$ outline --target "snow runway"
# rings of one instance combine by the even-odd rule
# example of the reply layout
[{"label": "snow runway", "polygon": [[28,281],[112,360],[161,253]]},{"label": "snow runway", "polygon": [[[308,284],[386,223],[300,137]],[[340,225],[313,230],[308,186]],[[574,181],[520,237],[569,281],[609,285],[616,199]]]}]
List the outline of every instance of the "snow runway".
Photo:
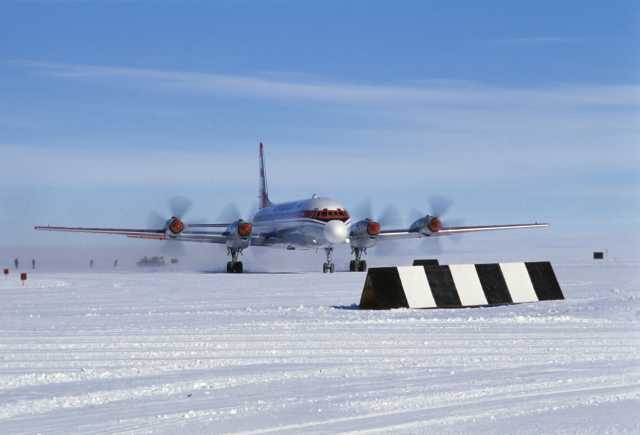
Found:
[{"label": "snow runway", "polygon": [[34,274],[24,287],[12,279],[0,282],[0,433],[271,433],[329,432],[480,433],[640,433],[640,283],[637,264],[556,264],[556,272],[568,300],[478,309],[363,311],[355,309],[365,277],[361,274],[257,274],[239,275],[186,273]]}]

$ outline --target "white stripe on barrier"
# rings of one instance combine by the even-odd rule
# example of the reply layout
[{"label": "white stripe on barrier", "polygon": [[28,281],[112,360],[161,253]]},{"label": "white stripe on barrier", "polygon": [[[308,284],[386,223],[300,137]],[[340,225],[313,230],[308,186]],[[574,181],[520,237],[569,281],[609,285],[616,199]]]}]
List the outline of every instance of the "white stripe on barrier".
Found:
[{"label": "white stripe on barrier", "polygon": [[449,266],[457,291],[458,295],[463,306],[469,306],[488,305],[488,304],[474,264],[454,264]]},{"label": "white stripe on barrier", "polygon": [[532,302],[539,301],[532,285],[530,277],[524,263],[520,262],[515,263],[500,263],[500,267],[502,271],[503,275],[513,302],[515,303],[526,302]]},{"label": "white stripe on barrier", "polygon": [[425,272],[424,267],[420,266],[404,266],[402,267],[397,267],[397,269],[408,305],[412,308],[436,308],[437,306],[433,297]]}]

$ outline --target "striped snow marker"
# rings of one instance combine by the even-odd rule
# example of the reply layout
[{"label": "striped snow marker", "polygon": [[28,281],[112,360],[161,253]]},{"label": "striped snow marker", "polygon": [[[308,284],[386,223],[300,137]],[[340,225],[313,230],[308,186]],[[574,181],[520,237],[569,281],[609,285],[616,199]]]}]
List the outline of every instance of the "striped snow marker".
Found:
[{"label": "striped snow marker", "polygon": [[454,308],[484,306],[564,299],[563,295],[550,262],[517,262],[512,263],[439,265],[431,263],[418,266],[409,266],[370,268],[367,274],[359,307],[365,309],[412,308]]}]

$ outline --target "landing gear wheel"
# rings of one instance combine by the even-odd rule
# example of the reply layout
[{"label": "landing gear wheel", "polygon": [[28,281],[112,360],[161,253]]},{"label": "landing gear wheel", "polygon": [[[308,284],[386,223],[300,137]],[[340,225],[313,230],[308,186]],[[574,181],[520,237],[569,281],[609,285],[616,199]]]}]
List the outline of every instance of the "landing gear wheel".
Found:
[{"label": "landing gear wheel", "polygon": [[227,273],[243,273],[243,265],[241,261],[238,261],[240,255],[242,255],[243,248],[227,247],[227,255],[231,256],[231,260],[227,264],[227,270],[226,268]]},{"label": "landing gear wheel", "polygon": [[367,270],[367,264],[365,260],[351,260],[349,264],[349,270],[352,272],[356,272],[361,271],[363,272]]},{"label": "landing gear wheel", "polygon": [[362,272],[367,270],[367,265],[366,261],[362,259],[363,255],[366,255],[366,248],[352,247],[352,254],[356,257],[350,261],[350,272]]},{"label": "landing gear wheel", "polygon": [[334,247],[330,246],[326,248],[325,247],[326,258],[327,262],[323,263],[323,273],[328,273],[326,272],[334,273],[335,269],[335,266],[333,262],[333,258],[332,256],[333,252],[333,248]]}]

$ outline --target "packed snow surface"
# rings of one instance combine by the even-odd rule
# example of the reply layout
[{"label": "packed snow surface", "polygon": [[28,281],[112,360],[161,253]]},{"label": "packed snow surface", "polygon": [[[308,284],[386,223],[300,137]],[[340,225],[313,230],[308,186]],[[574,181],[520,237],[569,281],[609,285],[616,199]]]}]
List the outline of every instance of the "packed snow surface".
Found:
[{"label": "packed snow surface", "polygon": [[0,282],[0,433],[334,433],[338,432],[389,433],[640,433],[640,295],[639,264],[632,262],[579,263],[554,265],[567,300],[476,309],[362,311],[357,309],[364,279],[361,273],[222,274],[216,273],[33,273],[23,287],[14,273]]}]

